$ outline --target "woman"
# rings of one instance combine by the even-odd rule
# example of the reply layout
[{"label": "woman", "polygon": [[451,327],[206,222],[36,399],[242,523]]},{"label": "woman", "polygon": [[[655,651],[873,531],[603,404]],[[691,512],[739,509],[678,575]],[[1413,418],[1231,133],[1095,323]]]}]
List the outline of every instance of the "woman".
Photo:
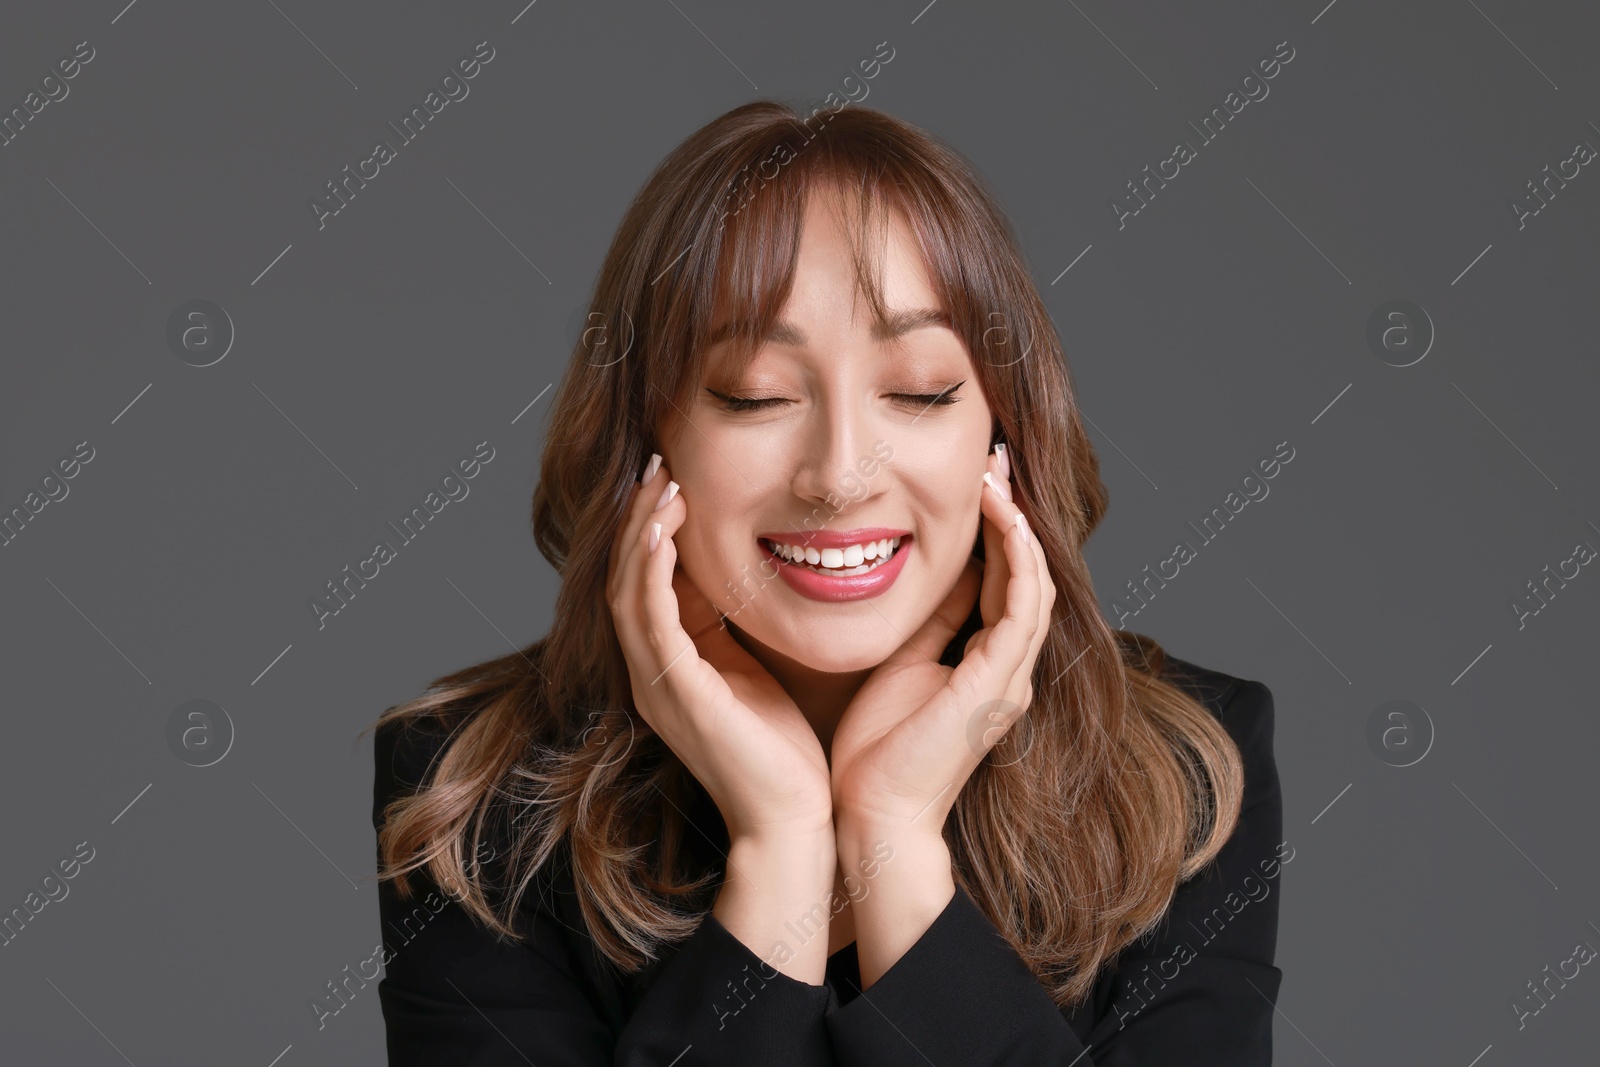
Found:
[{"label": "woman", "polygon": [[555,400],[532,516],[537,544],[562,577],[550,634],[521,651],[447,676],[377,721],[374,819],[379,849],[387,972],[379,988],[392,1064],[1266,1064],[1280,972],[1274,967],[1281,812],[1268,688],[1169,657],[1150,639],[1112,629],[1100,612],[1081,550],[1107,504],[1059,344],[1004,218],[966,162],[913,126],[865,107],[802,115],[776,103],[742,105],[693,134],[664,161],[631,205],[599,275],[590,323]]}]

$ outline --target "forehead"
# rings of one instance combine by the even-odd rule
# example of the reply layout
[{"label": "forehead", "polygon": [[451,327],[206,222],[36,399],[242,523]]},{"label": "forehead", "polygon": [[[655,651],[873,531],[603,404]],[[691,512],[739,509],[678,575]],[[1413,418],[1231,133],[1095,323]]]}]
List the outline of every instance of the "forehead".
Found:
[{"label": "forehead", "polygon": [[[879,342],[893,341],[917,330],[932,327],[954,328],[950,315],[941,307],[891,307],[887,317],[873,322],[870,327],[872,339]],[[766,343],[803,347],[812,342],[801,322],[786,318],[779,318],[760,340]],[[728,340],[741,325],[750,328],[750,323],[741,324],[730,319],[721,323],[710,335],[709,344],[716,345]]]},{"label": "forehead", "polygon": [[858,258],[867,261],[875,271],[881,272],[886,283],[928,291],[929,282],[915,230],[902,209],[891,201],[874,201],[870,216],[864,217],[862,205],[835,188],[823,185],[809,192],[800,221],[800,241],[797,258],[797,269],[810,268],[812,273],[835,273]]},{"label": "forehead", "polygon": [[[953,319],[931,283],[917,237],[903,211],[891,204],[877,204],[869,220],[836,190],[822,185],[808,195],[800,221],[789,288],[768,329],[757,336],[761,314],[746,293],[746,308],[734,308],[726,273],[719,288],[706,345],[718,345],[738,335],[754,336],[758,344],[772,343],[804,347],[811,342],[804,324],[833,324],[843,319],[869,331],[875,342],[890,342],[930,325],[954,329]],[[875,289],[881,300],[864,299],[868,289]]]}]

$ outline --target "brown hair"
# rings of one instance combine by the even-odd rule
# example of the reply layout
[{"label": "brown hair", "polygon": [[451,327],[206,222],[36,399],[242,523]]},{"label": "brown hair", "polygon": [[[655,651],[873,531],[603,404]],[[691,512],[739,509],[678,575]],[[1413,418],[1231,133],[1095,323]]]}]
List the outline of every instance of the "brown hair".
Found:
[{"label": "brown hair", "polygon": [[[1111,628],[1099,609],[1082,549],[1108,505],[1060,343],[1003,215],[968,162],[918,128],[874,109],[850,105],[806,117],[779,102],[740,105],[692,134],[659,165],[627,210],[598,275],[588,329],[576,346],[554,402],[531,516],[536,544],[562,577],[550,634],[519,651],[436,679],[419,699],[389,709],[372,725],[435,716],[453,730],[420,790],[389,803],[379,838],[382,877],[410,896],[406,872],[420,868],[488,928],[516,938],[511,919],[538,869],[564,846],[595,947],[627,973],[655,959],[659,945],[688,937],[702,921],[722,872],[688,869],[685,816],[699,783],[639,717],[605,596],[609,545],[665,413],[699,383],[717,294],[731,298],[732,319],[752,326],[733,340],[740,360],[749,358],[787,300],[807,195],[823,185],[848,192],[864,219],[885,208],[902,211],[920,245],[931,282],[970,352],[996,422],[995,439],[1015,442],[1014,492],[1043,548],[1057,590],[1051,630],[1037,658],[1033,703],[1013,728],[1027,740],[994,746],[963,787],[944,829],[958,880],[1062,1007],[1084,1000],[1101,966],[1160,921],[1179,882],[1201,870],[1233,832],[1244,780],[1238,749],[1213,714],[1163,675],[1164,653],[1152,639]],[[477,856],[500,824],[511,826],[506,899],[492,900]],[[880,318],[884,306],[863,241],[856,267],[863,292]],[[955,663],[977,616],[945,652]]]}]

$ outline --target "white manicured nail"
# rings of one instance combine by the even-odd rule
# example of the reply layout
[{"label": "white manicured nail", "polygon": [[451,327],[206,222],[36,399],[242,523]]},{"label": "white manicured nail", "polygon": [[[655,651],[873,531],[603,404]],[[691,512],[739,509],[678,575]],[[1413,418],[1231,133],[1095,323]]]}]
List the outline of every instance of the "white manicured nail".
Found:
[{"label": "white manicured nail", "polygon": [[640,484],[646,484],[652,479],[659,468],[663,458],[658,454],[652,453],[646,468],[640,480]]},{"label": "white manicured nail", "polygon": [[993,478],[991,473],[986,471],[983,476],[983,481],[1003,499],[1010,501],[1011,496],[1007,488]]},{"label": "white manicured nail", "polygon": [[651,523],[648,544],[648,553],[653,555],[659,544],[662,527],[660,523]]},{"label": "white manicured nail", "polygon": [[1011,481],[1011,471],[1009,455],[1005,443],[996,443],[994,451],[997,457],[1003,478],[1007,481]]},{"label": "white manicured nail", "polygon": [[1031,534],[1024,515],[1019,513],[1016,518],[1015,525],[1021,530],[1022,538],[1024,545],[1029,544],[1031,538]]},{"label": "white manicured nail", "polygon": [[655,510],[659,510],[672,500],[679,488],[678,483],[670,480],[668,485],[661,496]]}]

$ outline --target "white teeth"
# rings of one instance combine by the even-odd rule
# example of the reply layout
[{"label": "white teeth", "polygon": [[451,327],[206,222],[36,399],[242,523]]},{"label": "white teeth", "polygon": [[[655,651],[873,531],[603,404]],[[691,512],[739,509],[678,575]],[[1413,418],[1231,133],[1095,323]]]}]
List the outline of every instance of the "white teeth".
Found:
[{"label": "white teeth", "polygon": [[842,572],[846,574],[864,573],[889,558],[901,542],[899,536],[860,543],[843,548],[819,548],[768,542],[774,554],[791,563],[803,563],[823,571]]}]

